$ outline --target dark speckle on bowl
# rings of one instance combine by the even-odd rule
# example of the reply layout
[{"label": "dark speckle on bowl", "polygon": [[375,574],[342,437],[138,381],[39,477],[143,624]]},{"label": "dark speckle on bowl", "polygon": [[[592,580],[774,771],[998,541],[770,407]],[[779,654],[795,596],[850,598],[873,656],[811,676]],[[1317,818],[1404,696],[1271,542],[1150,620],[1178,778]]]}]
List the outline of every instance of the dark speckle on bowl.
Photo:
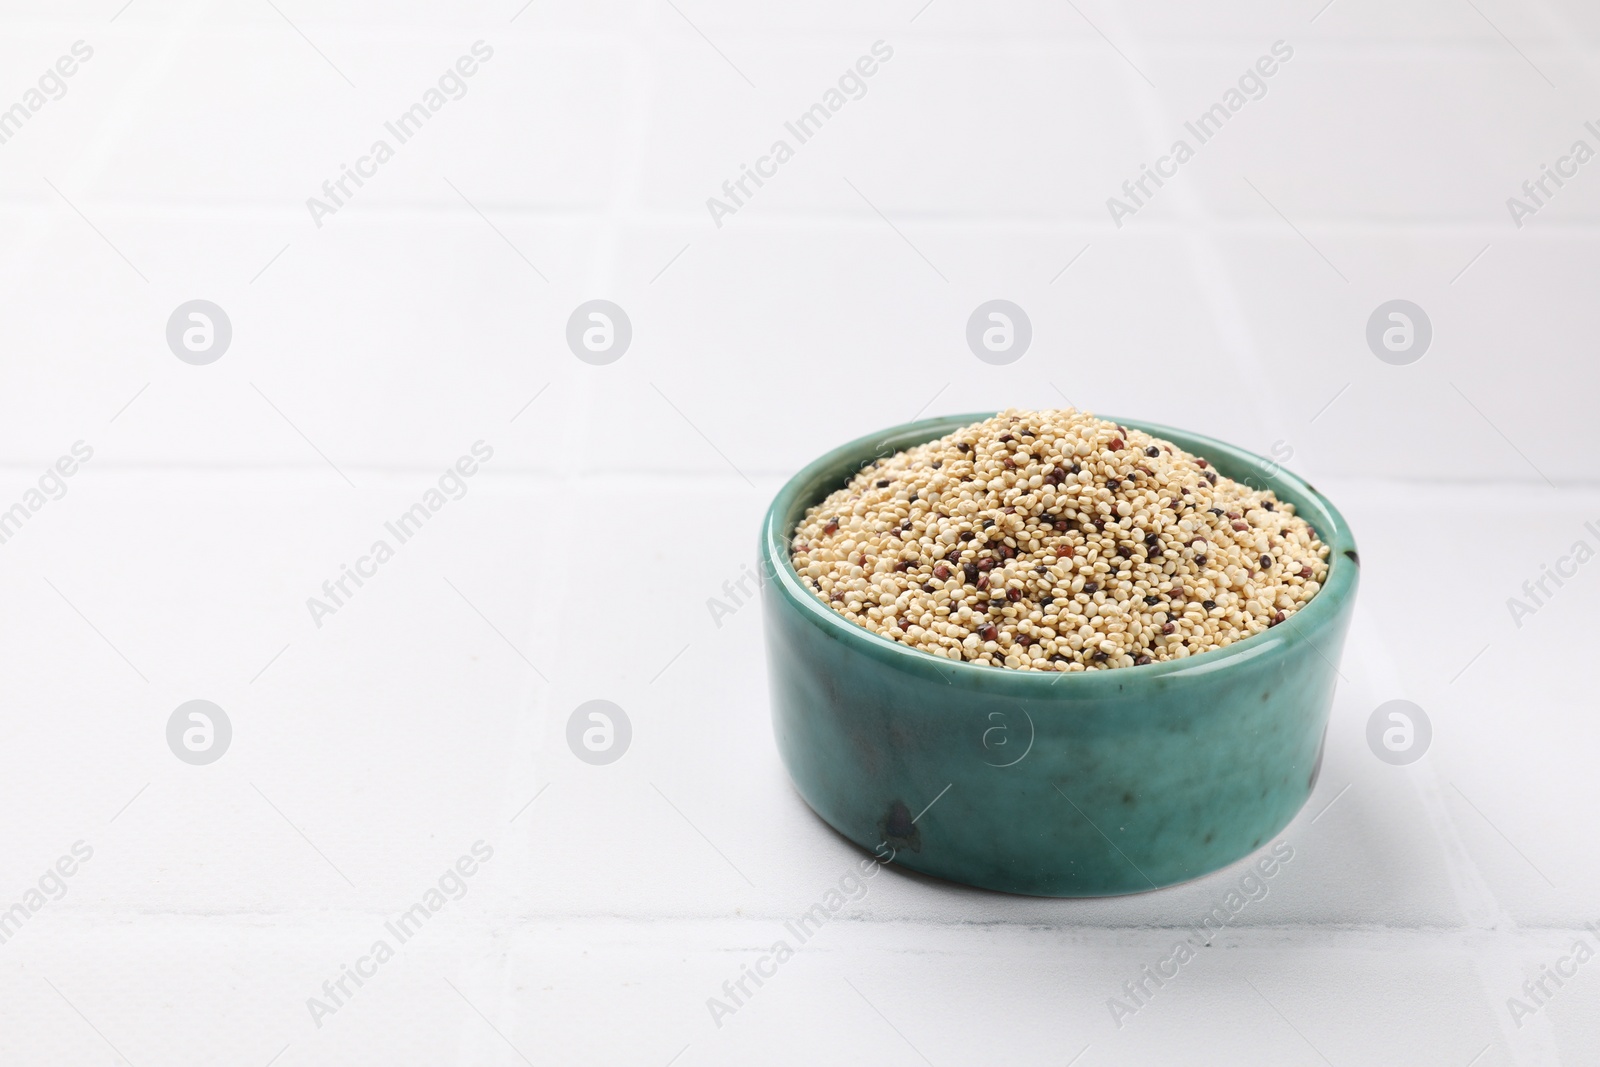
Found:
[{"label": "dark speckle on bowl", "polygon": [[1307,788],[1308,794],[1313,790],[1320,775],[1326,748],[1326,729],[1325,729],[1316,754],[1308,780]]},{"label": "dark speckle on bowl", "polygon": [[1343,554],[1358,566],[1360,565],[1359,554],[1355,549],[1346,549]]},{"label": "dark speckle on bowl", "polygon": [[920,832],[914,824],[912,815],[907,805],[901,800],[896,799],[890,806],[887,815],[880,825],[885,838],[897,850],[908,849],[913,852],[921,852]]}]

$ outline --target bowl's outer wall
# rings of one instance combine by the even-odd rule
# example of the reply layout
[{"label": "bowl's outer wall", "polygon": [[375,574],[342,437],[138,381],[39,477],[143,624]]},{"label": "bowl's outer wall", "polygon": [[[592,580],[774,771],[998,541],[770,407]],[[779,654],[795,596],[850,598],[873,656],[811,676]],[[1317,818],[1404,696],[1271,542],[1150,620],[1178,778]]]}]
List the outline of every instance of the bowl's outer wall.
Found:
[{"label": "bowl's outer wall", "polygon": [[852,841],[927,874],[981,887],[1037,896],[1098,896],[1142,891],[1192,879],[1246,856],[1282,829],[1303,806],[1316,780],[1343,641],[1353,608],[1358,562],[1347,526],[1335,510],[1300,481],[1248,453],[1179,431],[1122,420],[1208,458],[1222,474],[1275,490],[1314,525],[1331,550],[1329,582],[1291,622],[1222,651],[1184,661],[1100,672],[1049,675],[953,663],[897,645],[839,618],[802,586],[787,563],[786,540],[805,509],[845,482],[862,463],[987,417],[975,415],[929,420],[843,447],[796,476],[775,502],[762,537],[763,595],[774,727],[779,750],[800,793],[820,816]]}]

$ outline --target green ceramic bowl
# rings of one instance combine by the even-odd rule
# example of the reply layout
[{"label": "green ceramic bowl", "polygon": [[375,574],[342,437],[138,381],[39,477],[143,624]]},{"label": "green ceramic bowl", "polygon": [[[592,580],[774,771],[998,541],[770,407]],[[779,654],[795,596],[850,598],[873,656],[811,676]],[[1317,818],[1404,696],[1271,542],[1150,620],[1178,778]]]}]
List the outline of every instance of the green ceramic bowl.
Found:
[{"label": "green ceramic bowl", "polygon": [[1341,513],[1308,484],[1259,456],[1196,434],[1126,419],[1118,419],[1208,459],[1218,472],[1289,500],[1331,548],[1328,582],[1309,604],[1284,624],[1220,650],[1184,660],[1094,672],[1026,672],[945,660],[852,625],[817,598],[792,569],[786,545],[800,516],[867,463],[990,416],[977,414],[922,420],[854,441],[812,462],[781,489],[765,517],[760,543],[765,626],[775,734],[782,757],[801,796],[825,821],[855,843],[917,871],[962,883],[1020,894],[1069,897],[1132,894],[1193,879],[1238,860],[1269,841],[1301,809],[1317,781],[1339,660],[1358,585],[1358,554]]}]

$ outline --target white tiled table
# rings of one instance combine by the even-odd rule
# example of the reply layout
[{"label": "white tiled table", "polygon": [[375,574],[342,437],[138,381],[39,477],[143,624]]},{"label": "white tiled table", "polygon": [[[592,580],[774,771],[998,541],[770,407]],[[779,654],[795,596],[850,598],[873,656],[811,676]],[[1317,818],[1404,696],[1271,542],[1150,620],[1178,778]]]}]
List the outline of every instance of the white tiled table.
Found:
[{"label": "white tiled table", "polygon": [[[5,678],[0,911],[81,839],[94,854],[0,949],[0,1062],[9,1064],[928,1063],[1505,1064],[1600,1064],[1600,963],[1587,963],[1520,1027],[1506,1004],[1600,920],[1600,858],[1586,836],[1595,803],[1594,570],[1587,565],[1519,628],[1505,602],[1600,521],[1593,351],[1600,171],[1586,166],[1521,230],[1504,205],[1595,118],[1596,13],[1575,2],[1220,4],[805,5],[755,13],[725,2],[405,4],[14,2],[0,18],[0,110],[81,38],[96,54],[0,151],[0,511],[81,439],[95,456],[0,549],[0,675]],[[1282,836],[1295,850],[1267,893],[1119,1028],[1106,1004],[1225,896],[1239,870],[1133,899],[1052,902],[969,891],[889,868],[719,1027],[706,1006],[861,857],[798,801],[771,744],[758,608],[715,620],[706,603],[752,564],[759,515],[787,474],[839,441],[922,414],[1061,404],[1186,426],[1291,458],[1350,518],[1362,547],[1363,585],[1317,795]],[[495,57],[347,206],[316,228],[304,202],[481,38]],[[1116,230],[1104,203],[1280,39],[1295,56],[1135,219]],[[721,229],[703,204],[880,39],[895,57]],[[347,604],[315,626],[306,605],[480,439],[495,455]],[[306,1006],[480,840],[495,850],[465,888],[319,1026]],[[985,366],[965,348],[967,315],[994,296],[1028,310],[1034,347],[1011,367]],[[1367,315],[1396,296],[1428,309],[1434,347],[1414,366],[1385,366],[1366,347]],[[628,310],[633,346],[611,366],[581,364],[562,341],[572,308],[601,296]],[[233,347],[210,367],[179,363],[162,335],[174,306],[200,296],[227,309]],[[592,768],[567,750],[566,720],[578,703],[603,697],[627,710],[634,739],[620,762]],[[1427,709],[1435,738],[1419,763],[1386,766],[1365,745],[1367,716],[1395,697]],[[188,767],[165,744],[172,709],[197,697],[225,708],[235,735],[220,762]]]}]

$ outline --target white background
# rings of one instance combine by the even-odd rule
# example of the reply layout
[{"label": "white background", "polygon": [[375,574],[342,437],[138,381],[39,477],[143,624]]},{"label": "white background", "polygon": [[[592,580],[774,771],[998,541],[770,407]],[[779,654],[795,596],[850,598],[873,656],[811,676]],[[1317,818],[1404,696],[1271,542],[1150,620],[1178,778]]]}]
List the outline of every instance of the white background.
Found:
[{"label": "white background", "polygon": [[[0,1062],[11,1064],[939,1064],[1600,1064],[1600,963],[1589,963],[1519,1026],[1506,1003],[1598,920],[1594,572],[1585,568],[1518,627],[1505,603],[1599,521],[1594,354],[1600,163],[1589,164],[1519,229],[1505,203],[1599,119],[1600,14],[1579,0],[1025,3],[520,2],[8,1],[0,18],[0,109],[82,39],[94,57],[0,149],[0,510],[81,439],[95,456],[1,548],[0,909],[81,839],[94,855],[0,951]],[[758,608],[714,622],[706,603],[753,564],[757,519],[786,476],[834,444],[919,415],[1060,404],[1178,425],[1281,456],[1340,504],[1362,545],[1363,584],[1318,792],[1284,835],[1296,857],[1214,945],[1119,1029],[1105,1002],[1222,898],[1239,871],[1120,901],[1047,901],[970,891],[890,869],[720,1028],[705,1006],[860,858],[793,794],[771,742]],[[1137,216],[1116,228],[1105,202],[1281,39],[1294,56]],[[338,213],[314,224],[305,202],[481,39],[494,58]],[[496,851],[456,900],[320,1027],[306,1005],[480,838]],[[317,627],[305,605],[479,439],[495,456],[355,597]],[[825,128],[720,228],[705,204],[880,39],[895,53]],[[1033,346],[1009,367],[984,365],[965,346],[967,316],[990,298],[1015,300],[1032,318]],[[614,365],[586,366],[565,347],[566,318],[593,297],[627,309],[634,342]],[[1407,768],[1379,762],[1363,735],[1373,708],[1402,697],[1428,711],[1433,747]],[[591,768],[567,750],[567,716],[597,697],[626,709],[634,741],[619,763]],[[1420,363],[1391,367],[1366,347],[1367,316],[1396,297],[1425,308],[1435,339]],[[220,762],[186,766],[164,740],[172,709],[197,697],[225,708],[235,736]],[[224,307],[235,336],[220,361],[191,367],[166,347],[167,316],[196,297]]]}]

